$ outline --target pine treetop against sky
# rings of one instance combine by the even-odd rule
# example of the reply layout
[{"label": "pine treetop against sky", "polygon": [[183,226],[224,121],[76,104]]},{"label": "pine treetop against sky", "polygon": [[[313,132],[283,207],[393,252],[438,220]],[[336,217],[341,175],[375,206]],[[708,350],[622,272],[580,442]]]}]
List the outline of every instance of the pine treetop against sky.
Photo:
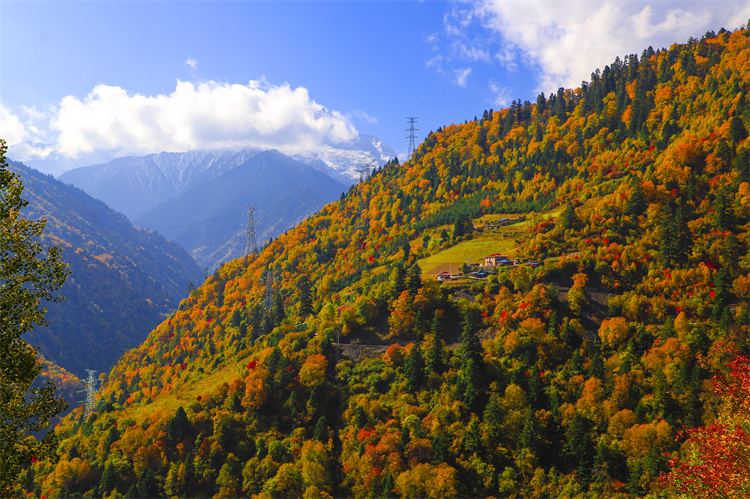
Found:
[{"label": "pine treetop against sky", "polygon": [[447,123],[463,122],[486,109],[507,107],[515,99],[534,101],[539,92],[551,93],[559,87],[574,88],[590,78],[591,70],[652,45],[656,49],[722,28],[736,29],[750,18],[750,8],[746,1],[659,2],[507,2],[476,0],[459,2],[317,1],[283,2],[3,2],[0,6],[0,134],[9,141],[11,156],[23,160],[49,156],[86,158],[87,153],[130,154],[246,146],[273,148],[293,153],[351,139],[359,133],[375,134],[403,155],[407,148],[405,116],[419,116],[419,138]]}]

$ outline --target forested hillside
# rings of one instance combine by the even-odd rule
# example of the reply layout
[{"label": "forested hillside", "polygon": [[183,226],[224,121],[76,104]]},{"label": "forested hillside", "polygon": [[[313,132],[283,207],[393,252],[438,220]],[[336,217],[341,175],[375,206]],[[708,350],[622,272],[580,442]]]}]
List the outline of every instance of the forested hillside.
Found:
[{"label": "forested hillside", "polygon": [[175,243],[170,243],[156,233],[136,228],[122,215],[77,189],[15,162],[10,162],[11,170],[19,174],[24,186],[24,197],[29,203],[23,213],[30,219],[45,218],[47,222],[43,236],[45,244],[61,247],[63,257],[72,272],[60,292],[67,299],[60,303],[48,303],[48,327],[37,329],[25,339],[37,348],[45,358],[85,379],[87,369],[107,371],[125,351],[140,344],[151,329],[161,322],[166,314],[176,309],[180,299],[186,295],[188,282],[202,280],[202,273],[190,256]]},{"label": "forested hillside", "polygon": [[[430,133],[407,163],[392,162],[254,255],[224,264],[103,379],[97,411],[85,420],[80,408],[56,429],[61,438],[59,463],[34,463],[25,478],[25,492],[52,497],[81,495],[262,497],[617,496],[673,496],[684,483],[659,479],[671,459],[686,458],[700,445],[675,438],[682,429],[727,423],[741,438],[725,440],[727,459],[748,443],[734,424],[750,425],[750,410],[720,385],[718,396],[709,379],[748,347],[750,173],[748,100],[750,65],[747,30],[724,31],[663,50],[646,49],[594,72],[588,84],[498,111]],[[423,272],[432,256],[492,240],[508,256],[544,264],[505,266],[485,280],[438,281]],[[736,461],[713,472],[736,498],[748,493],[748,478]],[[522,214],[526,221],[509,227],[496,222]]]}]

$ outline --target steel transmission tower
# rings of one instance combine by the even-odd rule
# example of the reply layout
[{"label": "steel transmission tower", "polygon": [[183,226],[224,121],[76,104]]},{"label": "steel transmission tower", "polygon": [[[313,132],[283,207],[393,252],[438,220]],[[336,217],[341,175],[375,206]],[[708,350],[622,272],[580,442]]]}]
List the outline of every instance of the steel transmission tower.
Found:
[{"label": "steel transmission tower", "polygon": [[248,256],[249,254],[253,254],[258,253],[255,230],[256,219],[255,221],[254,216],[254,212],[257,211],[254,206],[248,205],[248,216],[246,232],[246,238],[244,252],[244,256]]},{"label": "steel transmission tower", "polygon": [[85,409],[85,414],[84,418],[88,418],[89,415],[93,412],[95,405],[95,398],[97,391],[96,385],[97,381],[94,375],[97,372],[94,370],[86,369],[88,376],[86,383],[86,391],[87,393]]},{"label": "steel transmission tower", "polygon": [[406,117],[408,126],[409,124],[409,129],[405,130],[410,133],[408,137],[409,141],[409,145],[408,156],[407,160],[411,159],[416,149],[416,136],[415,132],[420,130],[414,127],[417,122],[418,117]]}]

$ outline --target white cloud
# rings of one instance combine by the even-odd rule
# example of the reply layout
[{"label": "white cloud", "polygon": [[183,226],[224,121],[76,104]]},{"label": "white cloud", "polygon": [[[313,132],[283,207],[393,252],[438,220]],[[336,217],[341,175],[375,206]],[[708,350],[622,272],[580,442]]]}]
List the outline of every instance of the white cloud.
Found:
[{"label": "white cloud", "polygon": [[198,62],[197,60],[192,58],[188,58],[185,62],[185,64],[189,66],[192,69],[190,70],[195,70],[198,64]]},{"label": "white cloud", "polygon": [[511,91],[506,87],[502,87],[494,81],[490,81],[489,84],[490,91],[496,96],[493,101],[493,105],[503,108],[508,107],[511,102]]},{"label": "white cloud", "polygon": [[129,94],[124,88],[99,84],[83,99],[73,96],[63,98],[50,122],[50,129],[58,133],[58,151],[69,158],[97,150],[106,150],[118,153],[150,153],[199,149],[219,149],[251,146],[266,149],[274,148],[289,154],[319,149],[324,143],[338,143],[354,139],[359,135],[351,122],[339,112],[330,111],[310,98],[307,90],[302,87],[292,88],[287,84],[276,86],[261,80],[244,85],[213,82],[193,83],[178,81],[174,92],[168,95],[145,96],[140,94]]},{"label": "white cloud", "polygon": [[476,63],[491,64],[494,56],[490,49],[493,36],[473,36],[472,26],[477,24],[480,20],[472,9],[463,8],[459,5],[453,5],[443,16],[443,32],[441,37],[434,33],[426,38],[436,55],[426,62],[426,67],[433,68],[436,72],[462,87],[467,87],[467,78],[473,69],[467,63]]},{"label": "white cloud", "polygon": [[351,114],[353,117],[365,122],[369,124],[376,125],[378,124],[378,119],[369,115],[365,111],[358,109],[354,109]]},{"label": "white cloud", "polygon": [[486,49],[479,47],[462,43],[457,43],[456,48],[462,58],[467,60],[474,61],[490,62],[491,57],[489,53]]},{"label": "white cloud", "polygon": [[9,147],[29,139],[29,134],[23,123],[18,116],[8,109],[6,109],[0,102],[0,138],[4,139]]},{"label": "white cloud", "polygon": [[456,82],[456,84],[462,87],[466,87],[468,78],[471,73],[471,68],[462,68],[454,71]]},{"label": "white cloud", "polygon": [[559,87],[578,87],[583,80],[588,80],[592,71],[611,63],[618,56],[622,57],[631,53],[639,54],[650,45],[655,48],[668,47],[675,42],[685,42],[691,36],[698,38],[708,30],[735,29],[750,16],[750,4],[746,1],[680,2],[654,0],[648,3],[623,0],[597,1],[529,1],[475,0],[469,7],[474,15],[482,19],[483,26],[491,33],[501,35],[497,56],[505,67],[512,67],[514,57],[539,67],[541,71],[539,90],[550,92]]}]

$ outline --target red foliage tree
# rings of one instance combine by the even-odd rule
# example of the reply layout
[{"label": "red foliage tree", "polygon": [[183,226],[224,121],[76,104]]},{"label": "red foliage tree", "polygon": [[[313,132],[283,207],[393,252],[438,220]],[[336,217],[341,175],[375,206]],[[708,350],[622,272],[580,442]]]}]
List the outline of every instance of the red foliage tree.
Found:
[{"label": "red foliage tree", "polygon": [[750,496],[750,360],[748,356],[738,355],[728,366],[730,374],[719,372],[714,377],[714,390],[723,400],[716,420],[713,424],[689,429],[685,433],[688,438],[683,456],[670,460],[671,471],[667,474],[662,474],[660,478],[662,484],[674,487],[683,493],[696,497],[719,498],[741,498]]}]

